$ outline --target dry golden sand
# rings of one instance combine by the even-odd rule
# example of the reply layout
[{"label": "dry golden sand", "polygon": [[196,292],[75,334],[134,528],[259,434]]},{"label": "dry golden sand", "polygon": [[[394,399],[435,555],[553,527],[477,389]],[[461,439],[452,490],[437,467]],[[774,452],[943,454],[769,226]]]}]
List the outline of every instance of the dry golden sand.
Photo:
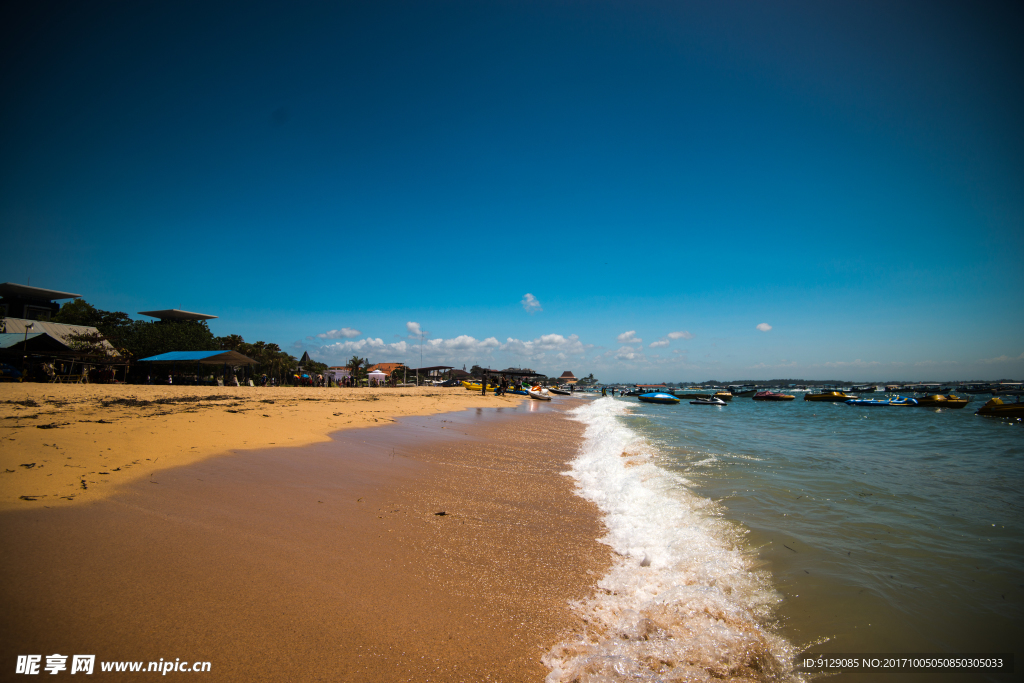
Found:
[{"label": "dry golden sand", "polygon": [[[164,418],[179,424],[153,435],[155,447],[191,458],[187,464],[168,468],[146,465],[145,475],[102,497],[53,508],[26,501],[0,514],[0,610],[0,667],[13,667],[17,654],[95,654],[98,661],[202,660],[213,664],[204,681],[541,681],[547,673],[539,657],[577,627],[567,602],[585,597],[609,565],[609,550],[595,541],[603,532],[595,507],[573,494],[572,480],[561,474],[578,446],[583,429],[554,406],[535,402],[481,403],[478,410],[409,418],[382,428],[345,430],[315,443],[292,425],[278,428],[308,445],[231,451],[218,457],[192,457],[184,447],[198,428],[210,431],[241,417],[249,424],[235,438],[262,439],[260,395],[231,409],[257,408],[246,413],[225,413],[225,406],[150,418],[120,418],[149,458],[143,424]],[[273,397],[278,422],[306,422],[307,409],[322,420],[336,412],[327,402],[299,402],[309,391]],[[365,424],[395,412],[368,413],[389,403],[350,403],[344,416]],[[423,400],[478,401],[464,392],[424,393]],[[77,424],[86,414],[69,412],[53,421]],[[109,680],[136,680],[130,676],[96,672]]]},{"label": "dry golden sand", "polygon": [[330,431],[386,424],[401,416],[434,414],[473,407],[515,405],[521,396],[494,397],[462,389],[420,388],[380,389],[212,387],[23,384],[0,384],[0,509],[21,509],[30,504],[52,506],[97,499],[112,493],[118,485],[149,476],[155,469],[186,464],[232,450],[327,442]]}]

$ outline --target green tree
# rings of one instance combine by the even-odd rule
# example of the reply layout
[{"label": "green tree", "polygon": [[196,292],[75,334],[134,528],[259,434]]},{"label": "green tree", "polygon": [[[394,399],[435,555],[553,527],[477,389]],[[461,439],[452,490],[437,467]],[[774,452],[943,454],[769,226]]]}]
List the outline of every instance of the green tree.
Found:
[{"label": "green tree", "polygon": [[[216,350],[220,347],[204,321],[169,321],[153,322],[132,320],[126,313],[106,311],[97,308],[80,298],[63,304],[53,320],[63,324],[95,327],[127,359],[138,359],[173,351],[187,351]],[[83,338],[82,343],[94,343]]]},{"label": "green tree", "polygon": [[82,298],[78,298],[65,303],[60,308],[58,312],[52,319],[53,322],[69,325],[97,326],[101,319],[101,314],[104,313],[90,304]]},{"label": "green tree", "polygon": [[205,321],[166,321],[155,323],[134,320],[118,339],[134,360],[173,351],[193,351],[220,350]]},{"label": "green tree", "polygon": [[233,334],[221,337],[214,337],[215,341],[221,349],[241,352],[238,347],[245,345],[244,339],[239,335]]},{"label": "green tree", "polygon": [[[130,358],[133,354],[126,347],[125,340],[130,337],[137,322],[132,320],[126,313],[106,311],[97,308],[80,298],[64,303],[52,321],[68,325],[93,327],[125,357]],[[83,335],[72,335],[71,340],[89,347],[99,342],[89,334]]]},{"label": "green tree", "polygon": [[326,374],[329,366],[325,363],[311,360],[306,363],[304,367],[307,372],[313,374]]},{"label": "green tree", "polygon": [[359,381],[367,378],[367,368],[370,364],[367,358],[361,358],[355,355],[345,364],[349,369],[354,380]]},{"label": "green tree", "polygon": [[68,346],[75,351],[97,361],[105,360],[114,358],[111,347],[107,346],[105,337],[98,332],[85,332],[81,333],[72,333],[67,336]]}]

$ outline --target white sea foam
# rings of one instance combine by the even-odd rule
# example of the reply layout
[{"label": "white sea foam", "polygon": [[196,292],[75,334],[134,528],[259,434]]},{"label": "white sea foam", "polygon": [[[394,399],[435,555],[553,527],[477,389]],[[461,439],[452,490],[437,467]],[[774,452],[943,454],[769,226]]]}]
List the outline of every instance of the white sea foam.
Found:
[{"label": "white sea foam", "polygon": [[767,627],[778,598],[766,574],[753,568],[754,558],[740,548],[742,529],[723,519],[717,504],[692,492],[686,478],[657,466],[652,447],[617,418],[629,412],[625,403],[609,399],[596,401],[573,411],[573,417],[586,425],[584,443],[568,474],[577,480],[579,494],[600,507],[609,533],[602,540],[616,553],[612,569],[599,582],[595,595],[573,606],[582,622],[578,634],[552,648],[542,659],[549,668],[548,683],[634,681],[767,681],[800,680],[789,664],[795,652],[790,644]]}]

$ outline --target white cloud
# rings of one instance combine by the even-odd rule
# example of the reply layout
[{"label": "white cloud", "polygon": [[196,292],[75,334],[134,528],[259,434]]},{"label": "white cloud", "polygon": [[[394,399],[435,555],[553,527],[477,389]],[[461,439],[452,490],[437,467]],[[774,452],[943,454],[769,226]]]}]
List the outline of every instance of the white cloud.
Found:
[{"label": "white cloud", "polygon": [[784,360],[777,364],[767,364],[762,362],[752,366],[747,366],[747,369],[773,369],[795,367],[797,366],[797,361],[792,361],[788,363]]},{"label": "white cloud", "polygon": [[676,331],[668,334],[668,338],[672,340],[683,339],[693,339],[695,336],[688,331]]},{"label": "white cloud", "polygon": [[617,343],[624,344],[641,343],[644,341],[640,338],[637,339],[635,330],[631,330],[620,334],[617,337]]},{"label": "white cloud", "polygon": [[407,329],[410,335],[417,337],[423,335],[419,322],[410,321],[406,323]]},{"label": "white cloud", "polygon": [[368,356],[372,362],[405,362],[418,364],[421,353],[424,360],[434,362],[446,361],[450,364],[472,361],[488,355],[494,350],[502,346],[494,336],[480,341],[470,335],[460,335],[449,339],[434,339],[424,340],[422,344],[401,341],[394,343],[386,343],[380,338],[368,338],[334,343],[321,347],[318,352],[333,358],[346,358],[352,354]]},{"label": "white cloud", "polygon": [[526,293],[521,301],[524,310],[531,314],[543,310],[537,298],[530,293]]},{"label": "white cloud", "polygon": [[653,342],[649,345],[649,348],[659,348],[666,347],[670,345],[670,340],[660,340]]},{"label": "white cloud", "polygon": [[355,329],[346,327],[338,330],[332,330],[316,335],[318,338],[325,339],[330,339],[351,338],[359,336],[361,332]]},{"label": "white cloud", "polygon": [[881,365],[881,363],[877,361],[866,362],[860,359],[855,360],[851,362],[842,361],[830,362],[823,363],[825,367],[842,368],[848,368],[852,367],[859,368],[873,367]]},{"label": "white cloud", "polygon": [[978,362],[986,364],[999,363],[1024,360],[1024,352],[1021,355],[1015,358],[1011,358],[1005,355],[1000,356],[995,358],[985,359],[980,359]]},{"label": "white cloud", "polygon": [[410,347],[403,341],[387,345],[381,338],[369,338],[359,339],[361,340],[338,342],[324,346],[319,349],[320,353],[335,357],[350,354],[367,354],[371,352],[382,353],[390,353],[398,355],[405,354]]},{"label": "white cloud", "polygon": [[772,328],[772,326],[767,323],[761,323],[756,326],[756,330],[757,329],[763,332],[767,332],[774,328]]},{"label": "white cloud", "polygon": [[432,339],[427,341],[425,347],[435,351],[451,352],[455,351],[472,352],[486,352],[500,346],[500,342],[493,337],[482,340],[478,340],[471,336],[467,335],[461,335],[457,337],[449,339]]},{"label": "white cloud", "polygon": [[[479,339],[469,335],[460,335],[450,338],[431,339],[386,343],[383,339],[370,337],[352,340],[340,340],[316,349],[317,355],[325,358],[331,364],[340,363],[355,355],[366,357],[372,362],[405,362],[411,365],[419,365],[421,356],[424,364],[462,365],[475,363],[496,368],[501,363],[518,362],[524,365],[557,364],[572,360],[581,360],[595,346],[582,343],[577,335],[546,334],[531,340],[521,340],[510,337],[503,343],[494,337]],[[409,332],[421,331],[416,323],[410,323]]]},{"label": "white cloud", "polygon": [[622,346],[616,353],[614,357],[619,360],[634,360],[642,357],[642,354],[637,351],[636,348],[628,346]]},{"label": "white cloud", "polygon": [[500,351],[512,354],[518,357],[530,360],[540,360],[552,354],[555,359],[562,360],[570,356],[581,356],[593,346],[583,344],[575,334],[567,337],[559,334],[547,334],[533,340],[525,341],[512,338],[507,338],[506,342],[500,346]]}]

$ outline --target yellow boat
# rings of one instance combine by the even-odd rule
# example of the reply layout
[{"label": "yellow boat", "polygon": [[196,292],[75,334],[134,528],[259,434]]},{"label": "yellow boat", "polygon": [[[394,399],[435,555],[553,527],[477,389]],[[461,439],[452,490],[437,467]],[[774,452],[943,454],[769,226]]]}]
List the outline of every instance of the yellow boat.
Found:
[{"label": "yellow boat", "polygon": [[842,391],[825,391],[817,393],[808,393],[804,395],[804,401],[833,402],[845,402],[845,401],[858,398],[859,396],[847,394]]},{"label": "yellow boat", "polygon": [[980,408],[975,415],[1015,418],[1024,418],[1024,402],[1004,403],[1001,398],[996,397],[991,399]]},{"label": "yellow boat", "polygon": [[969,401],[965,398],[958,397],[952,394],[946,395],[935,394],[916,399],[919,406],[928,407],[941,407],[953,409],[959,409],[965,407]]},{"label": "yellow boat", "polygon": [[[482,390],[482,382],[473,382],[463,381],[462,384],[467,390],[474,391],[478,391],[478,392]],[[496,385],[487,384],[487,391],[493,391],[497,389]]]}]

